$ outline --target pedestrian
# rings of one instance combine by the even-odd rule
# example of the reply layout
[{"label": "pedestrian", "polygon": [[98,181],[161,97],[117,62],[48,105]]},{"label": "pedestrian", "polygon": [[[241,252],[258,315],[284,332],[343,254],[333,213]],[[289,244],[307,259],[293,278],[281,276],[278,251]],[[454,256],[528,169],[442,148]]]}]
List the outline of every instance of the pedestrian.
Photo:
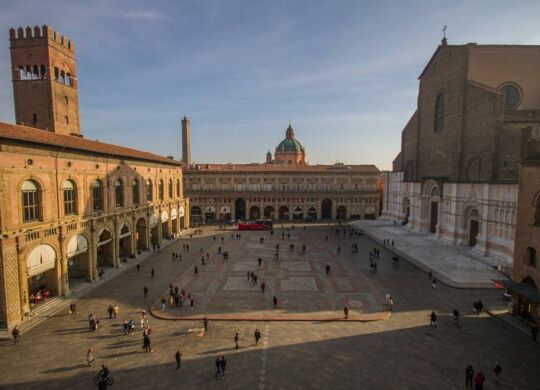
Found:
[{"label": "pedestrian", "polygon": [[430,280],[432,280],[433,274],[432,275],[432,270],[430,269],[428,273],[428,276]]},{"label": "pedestrian", "polygon": [[347,319],[348,319],[349,310],[347,306],[345,305],[343,310],[344,312],[344,318]]},{"label": "pedestrian", "polygon": [[393,299],[389,294],[388,305],[388,309],[391,313],[393,311],[394,303]]},{"label": "pedestrian", "polygon": [[191,310],[194,310],[194,299],[192,296],[190,299],[190,306]]},{"label": "pedestrian", "polygon": [[71,314],[75,314],[76,312],[76,304],[75,302],[71,302],[69,312]]},{"label": "pedestrian", "polygon": [[253,285],[257,285],[257,281],[258,279],[257,275],[254,275],[253,278]]},{"label": "pedestrian", "polygon": [[182,353],[181,355],[180,351],[176,351],[175,357],[176,363],[176,370],[180,369],[181,367],[181,359]]},{"label": "pedestrian", "polygon": [[208,330],[208,325],[209,321],[207,317],[205,316],[203,320],[203,323],[205,331],[206,333]]},{"label": "pedestrian", "polygon": [[326,270],[326,274],[329,275],[331,268],[329,264],[326,264],[325,268]]},{"label": "pedestrian", "polygon": [[483,390],[483,384],[486,378],[485,377],[483,373],[482,373],[480,369],[476,374],[474,378],[475,388],[475,390]]},{"label": "pedestrian", "polygon": [[151,343],[151,342],[150,338],[148,334],[144,334],[143,337],[143,347],[145,350],[145,352],[152,352]]},{"label": "pedestrian", "polygon": [[240,348],[239,347],[239,335],[240,334],[236,333],[234,338],[235,348],[236,349]]},{"label": "pedestrian", "polygon": [[247,279],[250,280],[251,278],[251,272],[249,271],[247,271]]},{"label": "pedestrian", "polygon": [[88,365],[88,367],[91,367],[92,364],[95,360],[92,347],[91,349],[90,347],[87,352],[86,358]]},{"label": "pedestrian", "polygon": [[274,309],[277,309],[278,301],[277,297],[275,296],[273,296],[273,303]]},{"label": "pedestrian", "polygon": [[502,373],[502,369],[501,365],[497,362],[496,362],[493,369],[493,376],[496,383],[498,383],[498,379],[500,374]]},{"label": "pedestrian", "polygon": [[265,292],[265,288],[266,286],[264,282],[262,282],[261,285],[261,290],[263,294]]},{"label": "pedestrian", "polygon": [[339,246],[338,244],[337,253],[339,254],[341,250],[340,244]]},{"label": "pedestrian", "polygon": [[459,322],[460,318],[460,314],[458,310],[457,309],[453,309],[453,321],[454,325],[455,325],[459,328],[460,328],[460,324]]},{"label": "pedestrian", "polygon": [[432,288],[435,289],[437,288],[437,281],[434,277],[432,280]]},{"label": "pedestrian", "polygon": [[113,309],[112,305],[109,305],[108,309],[107,310],[108,315],[109,319],[112,319],[113,313]]},{"label": "pedestrian", "polygon": [[165,296],[161,296],[161,311],[165,311],[166,307],[166,301],[167,303]]},{"label": "pedestrian", "polygon": [[140,270],[140,264],[137,264],[136,267],[137,272],[141,271]]},{"label": "pedestrian", "polygon": [[146,297],[144,298],[148,297],[148,289],[145,285],[143,288],[144,297]]},{"label": "pedestrian", "polygon": [[155,276],[155,272],[153,268],[151,270],[151,278],[154,278]]},{"label": "pedestrian", "polygon": [[217,378],[219,374],[220,376],[221,370],[221,362],[219,356],[217,356],[215,362],[216,369],[215,378]]},{"label": "pedestrian", "polygon": [[433,327],[437,328],[437,317],[434,311],[432,311],[430,317],[430,325]]},{"label": "pedestrian", "polygon": [[255,344],[257,345],[261,337],[261,333],[260,333],[259,329],[256,329],[254,333],[255,340]]},{"label": "pedestrian", "polygon": [[262,259],[260,256],[258,259],[258,262],[259,268],[262,264]]},{"label": "pedestrian", "polygon": [[534,323],[531,328],[531,334],[532,340],[536,342],[537,341],[537,337],[539,329],[536,323]]},{"label": "pedestrian", "polygon": [[200,273],[199,272],[198,266],[195,266],[194,269],[194,273],[196,276]]},{"label": "pedestrian", "polygon": [[474,370],[472,365],[468,365],[466,368],[465,375],[466,383],[466,387],[468,387],[472,388],[473,384]]},{"label": "pedestrian", "polygon": [[222,356],[220,360],[220,364],[222,380],[223,378],[224,380],[225,370],[227,362],[224,356]]},{"label": "pedestrian", "polygon": [[113,307],[113,318],[117,318],[117,316],[119,312],[119,307],[116,303]]},{"label": "pedestrian", "polygon": [[20,332],[17,325],[15,325],[12,331],[13,343],[16,344],[20,338]]}]

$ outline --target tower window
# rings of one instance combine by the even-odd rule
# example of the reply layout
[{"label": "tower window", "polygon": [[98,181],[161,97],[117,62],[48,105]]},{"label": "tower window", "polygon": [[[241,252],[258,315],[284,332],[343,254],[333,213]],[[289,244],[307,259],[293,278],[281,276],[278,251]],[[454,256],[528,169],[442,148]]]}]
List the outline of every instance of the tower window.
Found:
[{"label": "tower window", "polygon": [[67,72],[65,80],[65,84],[68,86],[71,86],[72,84],[71,74]]},{"label": "tower window", "polygon": [[519,89],[514,85],[510,84],[505,84],[507,85],[502,86],[501,91],[503,92],[504,96],[504,104],[506,110],[514,109],[519,105],[520,99],[521,98]]},{"label": "tower window", "polygon": [[68,105],[69,104],[69,100],[67,96],[65,96],[65,104]]},{"label": "tower window", "polygon": [[60,83],[65,84],[65,73],[66,72],[62,71],[60,73]]},{"label": "tower window", "polygon": [[445,97],[443,93],[441,93],[437,96],[435,104],[435,123],[434,130],[437,131],[442,130],[444,126],[444,121],[445,101]]},{"label": "tower window", "polygon": [[527,247],[527,261],[530,266],[535,267],[536,267],[537,258],[536,249],[532,247]]},{"label": "tower window", "polygon": [[46,69],[45,65],[41,65],[40,68],[40,78],[42,79],[46,79]]},{"label": "tower window", "polygon": [[54,77],[56,81],[59,81],[60,77],[59,69],[56,66],[54,69]]},{"label": "tower window", "polygon": [[69,120],[68,116],[65,116],[65,123],[68,124],[69,124]]}]

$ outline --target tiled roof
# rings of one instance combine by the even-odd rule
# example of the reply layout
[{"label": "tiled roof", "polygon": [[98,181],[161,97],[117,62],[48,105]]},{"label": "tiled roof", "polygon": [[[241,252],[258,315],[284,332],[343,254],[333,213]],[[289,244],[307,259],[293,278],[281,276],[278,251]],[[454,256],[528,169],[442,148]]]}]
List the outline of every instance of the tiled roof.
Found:
[{"label": "tiled roof", "polygon": [[234,164],[192,164],[183,166],[183,170],[186,175],[192,172],[278,172],[304,173],[313,172],[355,172],[380,173],[379,169],[374,165],[346,165],[342,164],[328,165],[304,165],[268,164],[264,163],[258,164]]},{"label": "tiled roof", "polygon": [[63,135],[47,131],[24,126],[16,125],[0,122],[0,138],[8,139],[45,145],[60,147],[68,149],[84,151],[92,154],[96,154],[127,158],[137,160],[143,160],[168,164],[178,165],[182,164],[178,161],[147,152],[116,145],[104,143],[68,135]]}]

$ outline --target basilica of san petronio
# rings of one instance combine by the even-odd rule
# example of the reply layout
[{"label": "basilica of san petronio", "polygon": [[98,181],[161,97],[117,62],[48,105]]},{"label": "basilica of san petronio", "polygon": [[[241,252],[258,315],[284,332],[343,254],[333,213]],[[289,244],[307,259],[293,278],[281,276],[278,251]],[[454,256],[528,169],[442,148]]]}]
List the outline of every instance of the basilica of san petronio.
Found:
[{"label": "basilica of san petronio", "polygon": [[191,155],[191,116],[178,114],[179,159],[87,138],[82,126],[93,118],[81,117],[78,81],[87,75],[78,75],[75,42],[49,26],[5,28],[11,57],[10,69],[0,69],[11,74],[15,123],[0,122],[0,337],[1,389],[151,388],[211,388],[218,381],[230,389],[362,389],[448,389],[471,388],[538,389],[540,353],[537,337],[540,314],[540,129],[540,45],[449,43],[446,34],[418,72],[416,107],[401,130],[401,147],[388,172],[373,164],[321,163],[309,160],[310,145],[302,142],[309,129],[286,120],[274,133],[275,144],[263,147],[260,162],[207,163]]}]

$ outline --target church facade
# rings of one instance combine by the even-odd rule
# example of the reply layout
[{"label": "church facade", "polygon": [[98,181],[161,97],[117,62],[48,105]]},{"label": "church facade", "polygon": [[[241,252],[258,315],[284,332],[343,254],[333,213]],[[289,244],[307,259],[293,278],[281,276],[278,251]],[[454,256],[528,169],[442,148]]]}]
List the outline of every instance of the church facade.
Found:
[{"label": "church facade", "polygon": [[274,156],[268,152],[264,163],[246,164],[184,164],[184,187],[187,195],[190,199],[190,214],[192,223],[238,220],[250,220],[263,218],[281,221],[376,219],[379,213],[380,195],[379,183],[380,171],[373,165],[347,165],[339,163],[332,165],[308,165],[305,149],[295,136],[294,129],[290,125],[286,130],[285,139],[276,147]]},{"label": "church facade", "polygon": [[431,58],[420,76],[417,108],[402,131],[400,152],[393,163],[393,172],[384,172],[383,216],[413,231],[430,233],[443,242],[470,248],[471,254],[480,255],[493,265],[510,272],[513,260],[518,192],[518,168],[522,127],[538,128],[540,121],[540,81],[532,70],[540,67],[540,46],[480,45],[473,43],[462,45],[448,45],[445,38]]},{"label": "church facade", "polygon": [[189,205],[183,194],[181,162],[146,152],[86,139],[81,136],[74,43],[46,26],[10,31],[12,71],[16,124],[0,123],[0,327],[9,328],[30,316],[46,297],[69,296],[71,289],[80,284],[96,280],[99,271],[122,266],[123,262],[138,256],[150,247],[176,235],[188,227]]}]

